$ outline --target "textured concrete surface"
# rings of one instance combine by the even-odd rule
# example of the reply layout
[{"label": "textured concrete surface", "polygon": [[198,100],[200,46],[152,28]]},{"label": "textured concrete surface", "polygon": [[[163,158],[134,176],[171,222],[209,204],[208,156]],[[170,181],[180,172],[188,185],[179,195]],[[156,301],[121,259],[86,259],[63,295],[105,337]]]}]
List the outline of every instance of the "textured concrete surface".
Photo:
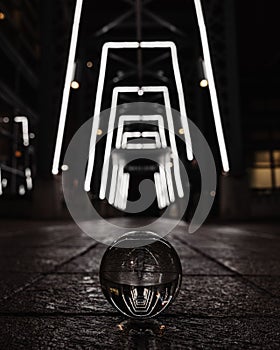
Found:
[{"label": "textured concrete surface", "polygon": [[206,225],[193,235],[187,235],[185,224],[180,224],[168,238],[175,248],[181,258],[184,276],[181,291],[174,304],[159,317],[150,321],[140,322],[129,320],[119,314],[107,303],[99,287],[98,272],[100,261],[106,248],[82,233],[74,224],[67,222],[18,222],[2,221],[0,230],[0,349],[202,349],[280,349],[280,224],[259,224],[255,223]]}]

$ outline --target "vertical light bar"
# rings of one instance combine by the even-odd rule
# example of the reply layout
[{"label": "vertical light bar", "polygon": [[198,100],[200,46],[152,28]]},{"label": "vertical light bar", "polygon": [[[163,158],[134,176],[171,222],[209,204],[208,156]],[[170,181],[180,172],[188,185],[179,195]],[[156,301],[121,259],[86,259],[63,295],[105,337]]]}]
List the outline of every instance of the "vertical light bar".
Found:
[{"label": "vertical light bar", "polygon": [[163,200],[161,192],[160,181],[160,177],[159,173],[154,173],[154,179],[156,192],[157,196],[157,200],[159,209],[162,209],[164,207],[163,202]]},{"label": "vertical light bar", "polygon": [[3,193],[2,182],[2,171],[0,167],[0,197]]},{"label": "vertical light bar", "polygon": [[168,185],[169,197],[172,204],[175,200],[174,188],[173,187],[172,176],[170,166],[170,162],[166,161],[165,167],[167,182]]},{"label": "vertical light bar", "polygon": [[22,127],[23,141],[24,146],[29,146],[29,136],[28,121],[27,117],[23,116],[18,116],[14,118],[14,121],[18,123],[22,123]]},{"label": "vertical light bar", "polygon": [[125,198],[124,207],[123,209],[126,209],[127,205],[128,194],[129,188],[130,175],[131,174],[127,173],[125,175],[126,182],[125,183],[124,198]]},{"label": "vertical light bar", "polygon": [[117,180],[116,193],[114,205],[119,208],[120,208],[122,199],[122,193],[124,173],[124,168],[123,164],[119,164]]},{"label": "vertical light bar", "polygon": [[113,165],[112,174],[112,178],[110,190],[108,202],[112,205],[114,203],[116,190],[117,177],[118,171],[118,165],[116,164]]},{"label": "vertical light bar", "polygon": [[59,171],[59,164],[61,153],[63,139],[66,120],[71,84],[75,67],[75,59],[78,37],[81,15],[83,3],[83,0],[77,0],[76,4],[73,24],[72,29],[71,39],[66,72],[62,101],[60,113],[58,130],[57,135],[54,157],[53,161],[52,172],[55,175],[57,175]]},{"label": "vertical light bar", "polygon": [[225,172],[229,172],[229,164],[222,125],[220,111],[215,83],[209,46],[207,32],[201,2],[201,0],[194,0],[194,1],[201,39],[207,77],[208,81],[212,107],[214,118],[216,130],[221,157],[223,169]]},{"label": "vertical light bar", "polygon": [[159,164],[159,168],[160,174],[162,185],[163,194],[165,198],[165,202],[167,206],[170,204],[168,193],[167,186],[165,170],[163,169],[163,165],[161,164]]}]

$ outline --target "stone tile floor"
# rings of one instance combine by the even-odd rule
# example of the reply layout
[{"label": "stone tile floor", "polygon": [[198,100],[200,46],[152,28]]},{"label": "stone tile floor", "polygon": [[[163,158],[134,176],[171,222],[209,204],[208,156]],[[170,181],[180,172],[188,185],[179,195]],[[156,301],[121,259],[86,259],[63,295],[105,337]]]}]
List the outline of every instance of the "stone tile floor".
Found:
[{"label": "stone tile floor", "polygon": [[280,224],[241,223],[237,224],[212,224],[206,225],[193,235],[187,235],[185,223],[180,224],[168,237],[181,258],[184,276],[180,294],[172,306],[158,318],[141,323],[126,319],[115,311],[106,301],[99,287],[98,276],[99,264],[106,247],[85,235],[72,222],[20,222],[2,221],[0,228],[0,349],[262,349],[280,349]]}]

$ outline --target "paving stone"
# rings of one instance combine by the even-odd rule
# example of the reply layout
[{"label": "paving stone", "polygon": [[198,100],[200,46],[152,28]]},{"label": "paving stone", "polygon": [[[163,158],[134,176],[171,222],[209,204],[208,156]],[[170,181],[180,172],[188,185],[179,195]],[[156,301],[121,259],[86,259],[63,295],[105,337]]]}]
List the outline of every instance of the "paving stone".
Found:
[{"label": "paving stone", "polygon": [[65,248],[49,247],[42,247],[19,249],[15,247],[15,249],[9,251],[3,252],[0,257],[0,271],[9,272],[48,272],[53,270],[57,266],[65,262],[71,258],[76,256],[86,249],[82,247],[69,247]]},{"label": "paving stone", "polygon": [[184,276],[181,290],[177,299],[167,312],[170,313],[183,313],[198,316],[246,316],[248,317],[261,315],[266,316],[280,316],[280,305],[279,300],[272,298],[260,290],[256,289],[247,283],[235,277],[227,276],[195,276]]},{"label": "paving stone", "polygon": [[60,272],[68,272],[76,273],[87,272],[91,273],[94,272],[98,272],[102,257],[105,252],[107,248],[107,246],[100,244],[98,244],[98,245],[85,254],[81,256],[78,257],[67,264],[65,264],[60,268],[57,270]]},{"label": "paving stone", "polygon": [[70,313],[80,313],[87,312],[94,313],[115,312],[115,311],[106,300],[99,286],[99,276],[96,274],[54,274],[48,275],[43,279],[21,292],[16,294],[11,300],[7,300],[2,304],[0,300],[0,312],[17,312],[26,313],[30,312],[49,313],[61,312]]},{"label": "paving stone", "polygon": [[0,346],[4,349],[110,349],[184,349],[278,349],[280,345],[279,338],[279,319],[274,319],[273,322],[263,318],[247,319],[249,320],[231,318],[227,319],[221,318],[204,319],[182,318],[162,318],[156,321],[144,322],[140,325],[130,321],[123,322],[122,318],[106,316],[98,317],[35,317],[0,317],[0,326],[2,334],[0,340]]},{"label": "paving stone", "polygon": [[7,297],[13,293],[20,288],[30,284],[38,278],[39,274],[29,273],[22,273],[20,272],[16,273],[4,272],[0,272],[0,300]]},{"label": "paving stone", "polygon": [[[101,259],[107,247],[100,244],[93,246],[95,242],[72,223],[66,222],[15,222],[7,221],[0,224],[0,349],[169,349],[279,349],[280,309],[279,297],[280,277],[280,243],[279,226],[273,224],[263,225],[252,223],[231,225],[221,224],[205,225],[195,234],[189,235],[185,224],[179,224],[168,238],[181,258],[184,276],[181,292],[172,306],[157,319],[136,324],[119,315],[105,299],[99,286],[98,270]],[[139,219],[123,218],[111,220],[116,224],[127,225],[134,223]],[[157,222],[157,230],[161,230],[166,221]],[[104,226],[101,221],[94,229],[103,230]],[[139,220],[142,224],[148,222],[144,218]]]},{"label": "paving stone", "polygon": [[[246,276],[246,278],[270,293],[275,296],[279,298],[280,296],[280,276]],[[280,299],[279,302],[280,304]]]}]

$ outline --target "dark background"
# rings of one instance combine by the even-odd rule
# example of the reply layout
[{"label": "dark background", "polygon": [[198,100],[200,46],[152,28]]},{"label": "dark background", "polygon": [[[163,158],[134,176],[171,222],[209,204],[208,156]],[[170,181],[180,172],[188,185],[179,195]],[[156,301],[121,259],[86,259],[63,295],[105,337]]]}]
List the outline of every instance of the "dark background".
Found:
[{"label": "dark background", "polygon": [[[71,92],[63,149],[64,152],[72,135],[92,115],[102,46],[105,41],[138,40],[173,40],[177,45],[189,116],[200,128],[207,139],[215,156],[219,182],[215,205],[211,214],[215,217],[233,219],[278,217],[279,212],[280,165],[279,92],[279,68],[280,54],[277,36],[277,14],[275,1],[263,1],[211,0],[203,2],[227,147],[229,153],[231,172],[223,177],[214,126],[208,88],[201,88],[198,61],[202,53],[193,2],[189,0],[117,1],[106,0],[99,2],[85,0],[83,11],[76,59],[78,63],[75,79],[80,83],[80,88]],[[2,170],[2,178],[8,177],[8,183],[0,200],[2,216],[43,218],[65,217],[65,211],[60,191],[60,175],[55,177],[50,174],[54,148],[75,4],[74,0],[40,0],[10,1],[0,0],[1,75],[0,79],[1,164],[22,170],[26,161],[31,163],[34,189],[19,196],[21,179]],[[118,57],[109,56],[105,93],[102,108],[109,108],[112,87],[134,83],[165,84],[170,88],[173,108],[177,108],[177,99],[170,67],[170,61],[167,56],[145,69],[145,64],[154,59],[154,53],[143,55],[143,76],[128,64],[137,64],[136,53],[123,54],[118,52]],[[15,157],[20,136],[11,122],[16,115],[28,116],[30,131],[36,135],[27,151],[23,148],[21,157]],[[120,103],[129,102],[128,95],[123,95]],[[3,123],[5,117],[11,118],[10,123]],[[108,24],[113,25],[110,30],[105,29]],[[86,66],[90,60],[92,67]],[[137,30],[137,12],[139,25]]]}]

